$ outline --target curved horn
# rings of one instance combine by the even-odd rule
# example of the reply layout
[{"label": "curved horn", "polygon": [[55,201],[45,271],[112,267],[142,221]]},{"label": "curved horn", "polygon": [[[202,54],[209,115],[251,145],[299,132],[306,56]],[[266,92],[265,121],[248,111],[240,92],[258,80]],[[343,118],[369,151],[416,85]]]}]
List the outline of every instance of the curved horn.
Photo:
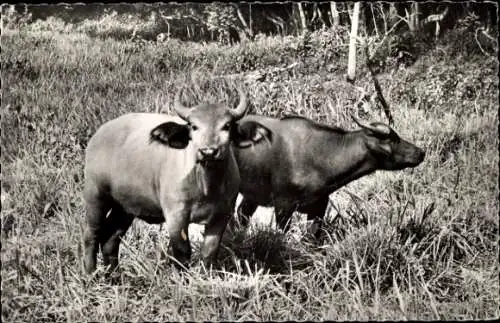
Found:
[{"label": "curved horn", "polygon": [[234,119],[237,120],[243,117],[243,116],[247,110],[248,106],[248,101],[247,96],[245,92],[242,87],[238,87],[239,98],[239,102],[238,106],[234,109],[230,110],[230,112]]},{"label": "curved horn", "polygon": [[190,109],[191,108],[183,105],[180,100],[183,89],[182,88],[176,93],[174,101],[174,107],[173,107],[176,113],[183,119],[187,121],[189,115]]},{"label": "curved horn", "polygon": [[390,130],[389,127],[385,126],[386,127],[378,127],[363,123],[362,121],[353,115],[351,115],[352,119],[361,127],[383,135],[387,135],[386,136],[390,134]]}]

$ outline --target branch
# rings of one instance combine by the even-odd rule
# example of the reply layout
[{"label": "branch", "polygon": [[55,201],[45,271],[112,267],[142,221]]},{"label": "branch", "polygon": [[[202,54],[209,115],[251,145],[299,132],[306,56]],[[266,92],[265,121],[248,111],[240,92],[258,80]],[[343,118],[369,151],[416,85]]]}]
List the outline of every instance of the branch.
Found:
[{"label": "branch", "polygon": [[480,28],[481,29],[482,29],[483,36],[484,35],[489,39],[494,42],[497,42],[495,41],[497,40],[488,34],[488,29]]},{"label": "branch", "polygon": [[378,98],[383,108],[383,110],[387,118],[388,118],[389,126],[392,126],[393,122],[392,112],[391,114],[390,108],[386,101],[384,97],[379,83],[375,73],[372,67],[372,62],[369,54],[368,47],[369,46],[364,46],[366,58],[368,68],[370,72],[375,88],[377,94],[377,98]]},{"label": "branch", "polygon": [[244,28],[244,30],[247,35],[248,36],[252,38],[253,36],[253,32],[249,27],[245,20],[238,4],[233,4],[234,8],[236,9],[237,15],[240,21]]},{"label": "branch", "polygon": [[[481,45],[479,40],[478,37],[478,33],[482,28],[483,27],[476,29],[475,34],[475,40],[479,48],[483,53],[486,56],[492,56],[490,55],[485,51]],[[484,33],[484,30],[483,31]]]},{"label": "branch", "polygon": [[375,46],[374,51],[375,52],[379,51],[378,50],[383,44],[386,39],[398,25],[402,22],[406,22],[407,21],[403,18],[400,17],[399,21],[398,21],[395,23],[393,25],[384,35],[382,39],[377,43],[379,44]]},{"label": "branch", "polygon": [[[398,14],[395,14],[395,17],[403,21],[408,25],[410,24],[409,20],[406,18]],[[405,10],[407,13],[406,9]]]},{"label": "branch", "polygon": [[447,14],[449,10],[447,6],[441,14],[435,14],[429,15],[427,18],[426,17],[422,23],[425,25],[431,22],[434,22],[441,21]]}]

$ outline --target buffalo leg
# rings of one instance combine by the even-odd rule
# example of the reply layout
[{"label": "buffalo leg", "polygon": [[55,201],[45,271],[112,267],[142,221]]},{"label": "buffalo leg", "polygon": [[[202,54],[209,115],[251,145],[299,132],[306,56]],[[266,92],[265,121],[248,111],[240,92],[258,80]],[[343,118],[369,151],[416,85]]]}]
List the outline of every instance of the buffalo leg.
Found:
[{"label": "buffalo leg", "polygon": [[258,204],[244,197],[237,209],[238,218],[242,226],[242,227],[246,228],[251,217],[254,213],[256,210],[258,206]]},{"label": "buffalo leg", "polygon": [[126,213],[123,210],[119,205],[113,205],[111,212],[105,221],[103,233],[101,236],[101,249],[103,256],[103,261],[105,266],[109,266],[108,272],[113,272],[118,265],[118,260],[119,248],[121,240],[131,225],[133,220],[133,216]]},{"label": "buffalo leg", "polygon": [[211,221],[205,225],[204,238],[201,250],[203,261],[206,268],[210,268],[210,267],[215,261],[222,237],[226,228],[227,223],[231,215],[223,214],[215,214]]},{"label": "buffalo leg", "polygon": [[107,212],[111,209],[111,204],[108,199],[96,196],[89,197],[87,194],[86,201],[86,217],[87,227],[84,236],[84,244],[85,252],[84,261],[85,271],[89,274],[95,271],[96,267],[97,255],[99,248],[99,242],[101,238],[103,226],[105,221]]},{"label": "buffalo leg", "polygon": [[317,227],[314,236],[317,240],[321,237],[323,218],[324,218],[329,199],[329,197],[327,196],[320,199],[314,203],[306,206],[300,209],[300,211],[307,214],[307,220],[313,220],[313,225]]},{"label": "buffalo leg", "polygon": [[183,265],[186,267],[191,257],[191,249],[188,232],[189,219],[189,215],[182,205],[177,211],[164,210],[164,215],[167,220],[166,225],[170,240],[168,250],[168,254],[173,257]]}]

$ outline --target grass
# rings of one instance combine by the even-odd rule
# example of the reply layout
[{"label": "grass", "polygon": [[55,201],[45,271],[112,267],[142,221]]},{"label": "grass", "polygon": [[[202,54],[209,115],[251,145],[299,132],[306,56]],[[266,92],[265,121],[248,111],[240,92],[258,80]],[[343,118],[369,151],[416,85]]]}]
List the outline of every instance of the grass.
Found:
[{"label": "grass", "polygon": [[[329,74],[308,69],[308,61],[284,72],[272,72],[297,60],[294,38],[262,37],[251,43],[222,47],[212,44],[181,43],[171,39],[165,43],[137,43],[107,38],[92,38],[76,31],[67,32],[2,30],[2,99],[1,118],[2,212],[1,259],[2,321],[126,321],[357,320],[442,319],[485,319],[499,317],[498,241],[498,62],[490,57],[447,56],[431,50],[409,67],[380,74],[380,81],[393,110],[396,132],[428,150],[425,162],[415,169],[396,172],[378,172],[352,183],[331,196],[333,206],[327,217],[328,238],[319,245],[310,241],[300,220],[286,236],[266,226],[248,232],[238,229],[225,235],[219,255],[219,269],[207,272],[198,261],[197,244],[190,271],[178,272],[164,259],[169,237],[158,227],[135,221],[121,247],[121,284],[110,285],[100,278],[91,281],[83,274],[82,259],[84,212],[82,197],[84,146],[100,124],[128,111],[168,111],[178,85],[190,84],[190,101],[208,98],[236,101],[232,85],[244,80],[229,80],[219,76],[257,70],[267,75],[263,81],[245,80],[254,112],[274,116],[292,112],[350,129],[357,128],[348,116],[353,113],[373,122],[386,120],[375,104],[355,105],[361,92],[343,80],[344,59],[326,61],[339,67]],[[362,70],[355,85],[373,93],[369,75]],[[312,54],[312,60],[324,61],[324,50]],[[262,63],[255,68],[247,65],[254,60]]]}]

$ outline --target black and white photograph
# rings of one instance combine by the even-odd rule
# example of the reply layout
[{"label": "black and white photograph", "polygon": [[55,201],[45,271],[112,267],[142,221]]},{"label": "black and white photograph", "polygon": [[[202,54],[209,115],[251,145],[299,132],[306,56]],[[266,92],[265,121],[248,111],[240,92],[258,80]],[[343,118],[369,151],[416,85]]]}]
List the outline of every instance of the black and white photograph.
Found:
[{"label": "black and white photograph", "polygon": [[1,215],[1,322],[157,322],[485,320],[500,319],[499,256],[499,109],[498,10],[497,1],[394,2],[389,1],[245,2],[1,3],[1,112],[0,117]]}]

